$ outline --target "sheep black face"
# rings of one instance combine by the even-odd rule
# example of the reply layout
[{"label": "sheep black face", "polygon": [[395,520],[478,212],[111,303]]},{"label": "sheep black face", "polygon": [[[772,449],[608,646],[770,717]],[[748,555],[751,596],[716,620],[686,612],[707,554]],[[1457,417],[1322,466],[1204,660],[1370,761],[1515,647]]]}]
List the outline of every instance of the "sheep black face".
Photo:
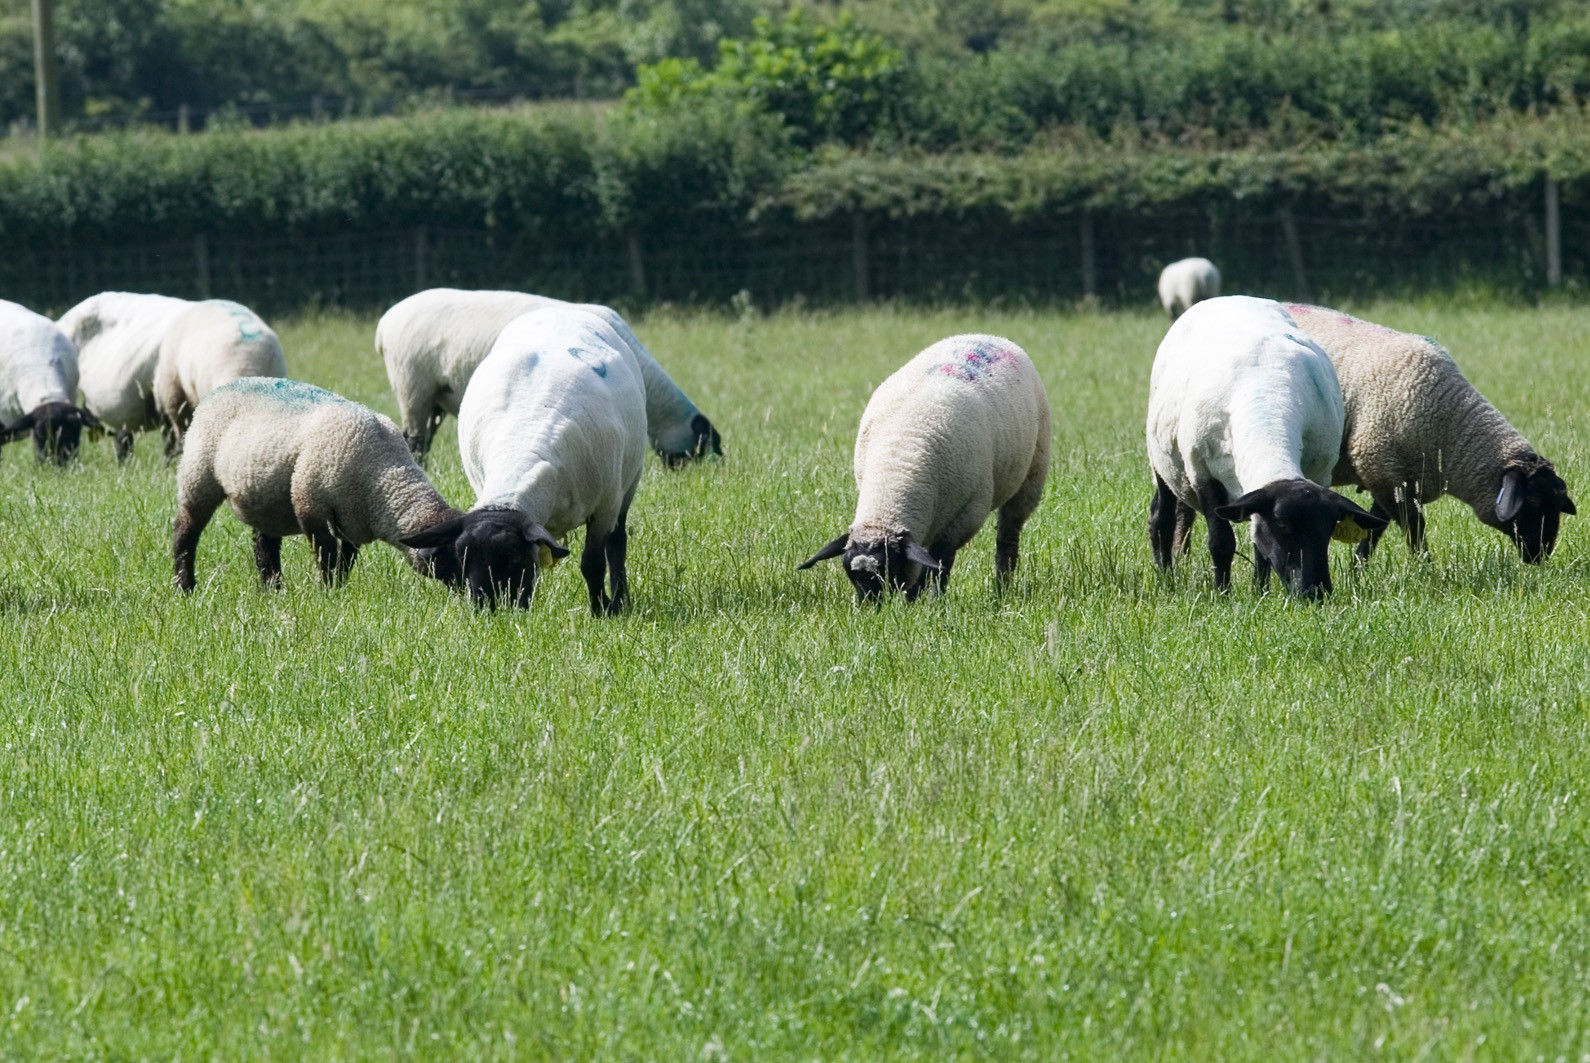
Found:
[{"label": "sheep black face", "polygon": [[494,609],[501,601],[526,609],[530,605],[537,573],[540,549],[545,546],[555,558],[567,557],[569,551],[560,545],[543,526],[517,510],[492,509],[469,512],[442,522],[400,542],[417,552],[411,560],[424,572],[451,585],[465,587],[477,605]]},{"label": "sheep black face", "polygon": [[12,442],[30,434],[33,440],[36,458],[41,461],[48,460],[62,466],[75,456],[78,451],[82,428],[102,429],[102,424],[89,412],[64,402],[50,402],[42,405],[0,430],[0,444]]},{"label": "sheep black face", "polygon": [[855,587],[858,602],[878,601],[887,588],[904,593],[908,600],[914,600],[921,590],[929,572],[942,572],[942,566],[928,551],[908,537],[892,542],[864,543],[852,542],[848,533],[827,543],[812,557],[797,567],[801,570],[809,569],[820,561],[843,555],[846,575]]},{"label": "sheep black face", "polygon": [[722,456],[721,435],[704,415],[698,414],[694,415],[690,423],[691,441],[687,450],[680,452],[668,452],[658,447],[658,453],[667,467],[677,468],[688,462],[699,460],[711,455]]},{"label": "sheep black face", "polygon": [[1549,462],[1542,461],[1532,468],[1516,467],[1508,469],[1504,475],[1495,505],[1498,528],[1511,536],[1519,547],[1523,560],[1528,563],[1541,563],[1552,554],[1558,537],[1561,515],[1576,515],[1576,508],[1568,493],[1566,484]]},{"label": "sheep black face", "polygon": [[1251,520],[1255,554],[1255,579],[1261,589],[1267,585],[1270,570],[1278,570],[1288,590],[1302,597],[1317,599],[1333,590],[1329,569],[1328,546],[1333,537],[1353,542],[1368,532],[1384,528],[1389,521],[1369,513],[1350,500],[1307,480],[1281,480],[1247,493],[1229,504],[1215,509],[1215,516],[1234,523]]}]

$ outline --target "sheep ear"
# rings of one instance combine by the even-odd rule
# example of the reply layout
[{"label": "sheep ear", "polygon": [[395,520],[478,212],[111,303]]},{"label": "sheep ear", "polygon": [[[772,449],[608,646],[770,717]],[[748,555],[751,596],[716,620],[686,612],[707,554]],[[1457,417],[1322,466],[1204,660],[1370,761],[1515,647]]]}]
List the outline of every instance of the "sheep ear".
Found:
[{"label": "sheep ear", "polygon": [[1576,508],[1571,498],[1564,492],[1560,509],[1561,513],[1567,515],[1576,515]]},{"label": "sheep ear", "polygon": [[544,526],[537,522],[531,522],[528,528],[524,529],[524,535],[527,541],[533,544],[545,547],[555,559],[561,559],[568,556],[570,551],[561,545],[557,541]]},{"label": "sheep ear", "polygon": [[76,410],[80,424],[84,427],[95,430],[104,430],[104,426],[102,422],[89,411],[83,407]]},{"label": "sheep ear", "polygon": [[1518,470],[1512,469],[1505,474],[1495,504],[1497,518],[1503,522],[1513,521],[1523,506],[1522,477]]},{"label": "sheep ear", "polygon": [[1363,509],[1351,500],[1338,494],[1337,508],[1341,514],[1332,535],[1335,540],[1348,543],[1357,543],[1364,539],[1370,532],[1385,528],[1389,522],[1387,518],[1377,516]]},{"label": "sheep ear", "polygon": [[411,548],[430,548],[451,545],[462,531],[465,524],[464,515],[442,521],[416,534],[399,540],[403,546]]},{"label": "sheep ear", "polygon": [[1255,514],[1266,512],[1274,506],[1274,496],[1263,487],[1245,494],[1229,504],[1214,509],[1215,516],[1232,523],[1240,523],[1247,520]]},{"label": "sheep ear", "polygon": [[4,428],[0,428],[0,445],[20,439],[30,435],[35,424],[35,419],[31,411]]},{"label": "sheep ear", "polygon": [[942,564],[919,544],[912,542],[905,547],[905,555],[907,559],[935,571],[942,571]]},{"label": "sheep ear", "polygon": [[839,556],[843,553],[848,544],[849,536],[847,532],[825,544],[817,553],[801,564],[797,566],[798,570],[805,570],[824,560]]}]

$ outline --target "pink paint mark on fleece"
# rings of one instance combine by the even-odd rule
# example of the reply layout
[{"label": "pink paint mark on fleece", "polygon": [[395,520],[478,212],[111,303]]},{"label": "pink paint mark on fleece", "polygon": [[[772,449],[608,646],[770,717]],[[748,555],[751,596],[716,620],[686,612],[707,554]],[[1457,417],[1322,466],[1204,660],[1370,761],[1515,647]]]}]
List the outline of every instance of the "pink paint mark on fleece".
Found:
[{"label": "pink paint mark on fleece", "polygon": [[954,377],[964,382],[975,382],[988,376],[996,365],[1015,361],[1010,350],[990,344],[976,343],[951,355],[949,360],[940,364],[929,371]]}]

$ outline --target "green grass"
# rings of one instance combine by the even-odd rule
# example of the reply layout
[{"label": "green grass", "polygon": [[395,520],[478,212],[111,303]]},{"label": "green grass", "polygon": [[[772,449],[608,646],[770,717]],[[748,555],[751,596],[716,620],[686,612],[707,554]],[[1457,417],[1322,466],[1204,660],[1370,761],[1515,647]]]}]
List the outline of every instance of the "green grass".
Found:
[{"label": "green grass", "polygon": [[[725,460],[673,474],[650,462],[631,519],[632,612],[593,620],[575,564],[553,570],[529,612],[479,613],[375,544],[339,592],[316,585],[307,543],[287,542],[285,591],[258,590],[245,529],[223,512],[200,542],[198,592],[185,600],[169,587],[173,476],[149,435],[122,469],[102,441],[66,472],[37,466],[22,446],[0,452],[0,1049],[6,1058],[1215,1058],[1578,1058],[1590,1050],[1590,727],[1587,723],[1587,518],[1569,519],[1556,557],[1537,569],[1450,499],[1431,510],[1429,562],[1391,538],[1363,573],[1337,557],[1337,594],[1321,607],[1252,593],[1242,564],[1231,596],[1213,594],[1201,530],[1189,563],[1168,577],[1153,570],[1144,527],[1149,486],[1142,436],[1148,370],[1164,321],[1150,315],[879,311],[741,319],[654,315],[636,328],[725,434]],[[837,566],[794,567],[850,521],[853,430],[872,386],[933,339],[988,329],[1022,342],[1044,372],[1055,413],[1054,466],[1013,589],[994,592],[991,528],[961,558],[948,596],[858,609]],[[1582,310],[1391,304],[1359,310],[1446,341],[1474,380],[1586,496],[1590,477]],[[302,377],[393,411],[367,321],[332,317],[285,324],[289,362]],[[469,503],[450,421],[433,465],[445,495]]]}]

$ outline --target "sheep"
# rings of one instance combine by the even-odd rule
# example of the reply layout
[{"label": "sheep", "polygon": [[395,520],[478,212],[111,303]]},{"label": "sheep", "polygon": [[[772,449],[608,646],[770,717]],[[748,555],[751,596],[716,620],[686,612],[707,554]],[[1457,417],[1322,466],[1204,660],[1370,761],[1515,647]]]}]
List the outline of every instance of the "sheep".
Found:
[{"label": "sheep", "polygon": [[[550,297],[509,291],[474,291],[441,288],[422,291],[392,306],[379,321],[376,334],[376,349],[382,356],[397,400],[406,438],[422,461],[428,451],[435,431],[448,413],[456,415],[470,377],[491,348],[504,325],[520,315],[547,305],[568,305]],[[687,395],[675,384],[616,311],[596,304],[575,304],[604,318],[623,340],[620,350],[630,358],[641,375],[646,395],[648,437],[666,466],[674,467],[710,454],[722,455],[721,435]]]},{"label": "sheep", "polygon": [[13,302],[0,300],[0,426],[0,446],[31,434],[37,459],[63,464],[76,454],[82,429],[102,427],[93,415],[74,404],[78,380],[77,353],[72,341],[49,319]]},{"label": "sheep", "polygon": [[[1577,513],[1565,482],[1548,461],[1467,381],[1448,352],[1428,337],[1401,332],[1325,308],[1288,303],[1287,310],[1332,359],[1346,402],[1346,429],[1341,455],[1333,473],[1333,484],[1359,486],[1373,498],[1372,513],[1397,520],[1415,554],[1425,552],[1423,507],[1448,492],[1468,504],[1481,522],[1513,538],[1525,563],[1542,563],[1554,550],[1562,516]],[[1380,537],[1378,530],[1358,544],[1358,558],[1366,562]]]},{"label": "sheep", "polygon": [[1329,359],[1276,302],[1237,295],[1204,301],[1180,317],[1160,343],[1152,370],[1146,430],[1147,449],[1156,489],[1150,508],[1149,535],[1157,565],[1167,569],[1184,549],[1195,512],[1207,521],[1216,588],[1228,590],[1236,540],[1229,522],[1252,521],[1256,588],[1266,590],[1271,570],[1276,568],[1292,593],[1315,599],[1332,590],[1327,549],[1332,537],[1351,539],[1388,523],[1325,487],[1340,451],[1345,415],[1342,393]]},{"label": "sheep", "polygon": [[[459,442],[465,473],[478,498],[468,514],[404,539],[405,545],[430,552],[439,575],[465,585],[478,604],[494,604],[505,583],[515,605],[529,606],[537,575],[536,547],[543,547],[556,559],[569,554],[557,541],[582,524],[587,531],[580,563],[593,615],[616,613],[627,605],[627,515],[639,484],[646,448],[646,408],[642,379],[618,333],[604,316],[575,305],[553,303],[513,319],[503,329],[473,375],[459,406]],[[478,547],[487,535],[495,542],[510,538],[498,529],[470,525],[471,520],[517,521],[523,548],[511,570],[490,567]],[[610,568],[611,594],[602,585]]]},{"label": "sheep", "polygon": [[852,525],[798,567],[803,570],[840,555],[859,602],[876,601],[890,588],[914,601],[930,578],[939,594],[945,591],[957,553],[982,527],[991,511],[997,510],[995,581],[1005,584],[1016,568],[1021,529],[1040,501],[1048,468],[1051,432],[1050,410],[1044,385],[1027,354],[1010,340],[986,334],[952,335],[924,349],[876,388],[863,413],[855,446],[853,469],[859,497]]},{"label": "sheep", "polygon": [[1219,270],[1208,258],[1192,257],[1173,262],[1164,267],[1158,281],[1159,300],[1173,323],[1181,314],[1200,301],[1219,296],[1221,291],[1221,275]]},{"label": "sheep", "polygon": [[282,378],[246,377],[220,385],[197,405],[177,472],[177,509],[172,542],[175,585],[184,593],[192,591],[198,540],[217,508],[227,500],[238,518],[253,529],[253,552],[261,581],[267,588],[281,585],[281,537],[304,534],[314,548],[323,582],[330,587],[341,583],[351,570],[361,546],[380,539],[395,546],[406,537],[461,515],[439,495],[415,462],[396,425],[385,416],[322,388]]},{"label": "sheep", "polygon": [[161,339],[171,318],[192,304],[189,300],[153,294],[104,292],[80,302],[59,319],[60,328],[77,347],[83,406],[113,433],[116,459],[123,462],[131,455],[134,433],[160,422],[154,403],[154,377]]},{"label": "sheep", "polygon": [[216,299],[193,303],[170,319],[160,342],[153,387],[155,407],[163,422],[168,457],[180,451],[195,407],[212,389],[228,381],[245,377],[286,377],[287,367],[278,336],[253,311],[232,301]]}]

